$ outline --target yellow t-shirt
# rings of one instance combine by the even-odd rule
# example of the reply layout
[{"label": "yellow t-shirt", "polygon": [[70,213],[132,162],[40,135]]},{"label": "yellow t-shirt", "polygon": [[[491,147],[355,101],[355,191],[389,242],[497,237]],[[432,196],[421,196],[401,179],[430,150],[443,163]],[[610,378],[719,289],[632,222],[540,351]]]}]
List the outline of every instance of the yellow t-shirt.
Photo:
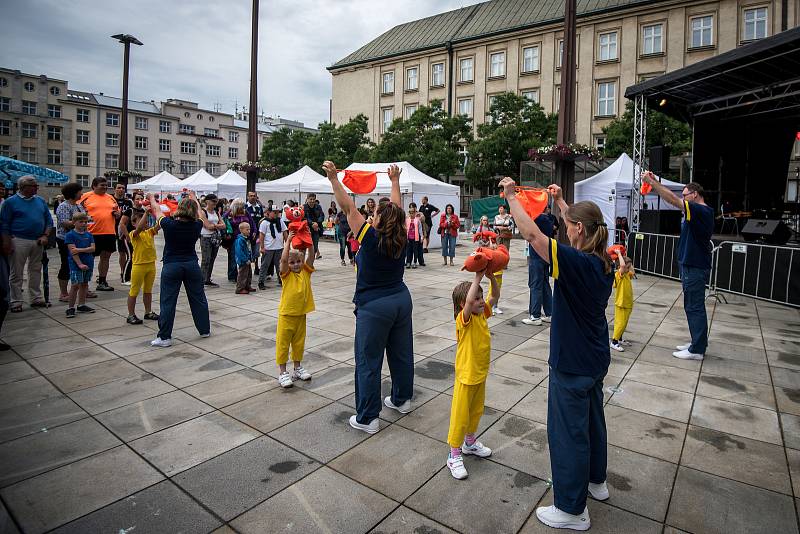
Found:
[{"label": "yellow t-shirt", "polygon": [[311,286],[311,274],[315,270],[304,263],[300,272],[296,273],[290,270],[285,273],[281,273],[283,286],[279,308],[279,314],[284,315],[296,316],[305,315],[315,310],[315,306]]},{"label": "yellow t-shirt", "polygon": [[155,263],[157,259],[157,255],[154,243],[154,236],[157,230],[152,226],[135,235],[133,231],[129,234],[131,242],[133,246],[133,250],[132,265]]},{"label": "yellow t-shirt", "polygon": [[623,308],[633,308],[633,291],[631,279],[633,278],[633,274],[629,272],[622,276],[619,271],[616,271],[614,285],[616,289],[615,296],[615,306]]},{"label": "yellow t-shirt", "polygon": [[491,339],[487,322],[487,318],[492,316],[491,308],[488,304],[484,304],[484,314],[471,315],[465,322],[463,309],[457,316],[456,323],[457,345],[455,363],[455,370],[456,380],[461,383],[467,385],[479,384],[485,381],[488,373],[490,359]]}]

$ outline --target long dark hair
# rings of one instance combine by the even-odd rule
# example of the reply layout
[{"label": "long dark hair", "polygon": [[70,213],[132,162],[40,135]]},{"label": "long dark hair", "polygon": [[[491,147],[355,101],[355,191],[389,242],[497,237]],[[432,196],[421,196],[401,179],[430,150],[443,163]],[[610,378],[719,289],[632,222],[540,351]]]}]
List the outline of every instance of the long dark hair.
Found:
[{"label": "long dark hair", "polygon": [[446,216],[447,212],[447,209],[450,208],[452,216],[453,215],[455,215],[455,210],[453,205],[451,204],[447,204],[445,207],[444,213]]},{"label": "long dark hair", "polygon": [[404,210],[399,206],[391,201],[386,203],[379,204],[376,210],[378,217],[377,225],[374,227],[378,235],[378,246],[387,256],[397,259],[405,252],[408,238],[405,222],[406,215]]}]

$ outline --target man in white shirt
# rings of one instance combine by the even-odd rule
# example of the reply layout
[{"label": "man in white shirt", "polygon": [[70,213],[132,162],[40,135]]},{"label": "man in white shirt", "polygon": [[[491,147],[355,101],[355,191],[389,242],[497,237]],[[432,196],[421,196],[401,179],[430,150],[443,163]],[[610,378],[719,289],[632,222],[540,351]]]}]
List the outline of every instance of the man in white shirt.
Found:
[{"label": "man in white shirt", "polygon": [[281,285],[279,266],[281,254],[284,246],[284,239],[287,226],[283,220],[279,209],[275,209],[267,213],[266,219],[263,219],[259,226],[259,235],[258,242],[261,255],[261,264],[259,276],[258,288],[262,290],[266,289],[266,281],[272,277],[274,271],[279,285]]}]

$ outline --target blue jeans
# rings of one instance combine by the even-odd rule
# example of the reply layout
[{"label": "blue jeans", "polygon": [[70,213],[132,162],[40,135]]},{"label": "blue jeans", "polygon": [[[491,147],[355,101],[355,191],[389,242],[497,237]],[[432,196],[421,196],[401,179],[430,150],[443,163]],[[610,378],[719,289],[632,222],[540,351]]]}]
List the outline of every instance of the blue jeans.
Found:
[{"label": "blue jeans", "polygon": [[528,266],[528,286],[530,291],[529,314],[535,318],[541,318],[541,312],[544,311],[544,316],[550,316],[552,313],[552,293],[547,274],[548,264],[543,260],[531,249],[530,252],[530,262]]},{"label": "blue jeans", "polygon": [[347,253],[348,259],[352,260],[354,256],[351,250],[346,241],[346,237],[339,235],[337,237],[337,241],[339,245],[339,250],[340,258],[343,262],[345,258],[345,253]]},{"label": "blue jeans", "polygon": [[162,339],[171,339],[178,296],[180,291],[181,283],[185,287],[194,323],[200,334],[210,333],[210,326],[209,311],[203,285],[204,279],[197,260],[190,261],[169,263],[163,265],[161,274],[160,297],[160,312],[158,337]]},{"label": "blue jeans", "polygon": [[709,270],[701,268],[683,265],[681,269],[681,277],[684,296],[684,308],[691,336],[691,345],[688,350],[695,354],[705,354],[708,343],[708,330],[707,315],[705,305],[705,286],[709,276]]},{"label": "blue jeans", "polygon": [[442,236],[442,257],[448,257],[452,258],[455,256],[456,236],[452,236],[449,232],[445,232]]},{"label": "blue jeans", "polygon": [[381,397],[381,370],[385,351],[392,381],[391,400],[397,407],[412,398],[414,373],[412,319],[413,305],[409,291],[404,288],[402,292],[369,301],[356,309],[355,356],[355,400],[358,423],[367,424],[378,417],[383,405]]},{"label": "blue jeans", "polygon": [[562,373],[550,367],[548,394],[548,415],[547,419],[548,437],[555,506],[568,514],[581,514],[585,508],[589,483],[601,483],[606,480],[607,458],[607,436],[603,408],[603,376],[593,377]]}]

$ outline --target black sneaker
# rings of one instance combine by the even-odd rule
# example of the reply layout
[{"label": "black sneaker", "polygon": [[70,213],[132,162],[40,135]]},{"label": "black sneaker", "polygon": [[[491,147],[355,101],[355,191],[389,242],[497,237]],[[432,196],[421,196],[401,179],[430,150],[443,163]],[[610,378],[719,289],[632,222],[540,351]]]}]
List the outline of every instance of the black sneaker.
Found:
[{"label": "black sneaker", "polygon": [[68,318],[72,318],[76,317],[76,312],[75,308],[68,308],[66,311],[66,317]]},{"label": "black sneaker", "polygon": [[216,288],[220,286],[216,283],[212,281],[207,281],[203,283],[205,286],[210,287]]},{"label": "black sneaker", "polygon": [[142,317],[147,320],[159,320],[159,315],[152,311],[147,313]]},{"label": "black sneaker", "polygon": [[259,283],[258,285],[258,289],[263,291],[267,289],[265,284]]},{"label": "black sneaker", "polygon": [[139,325],[143,323],[142,319],[139,319],[135,314],[133,315],[129,315],[126,320],[127,324],[134,325]]},{"label": "black sneaker", "polygon": [[10,350],[11,346],[5,343],[1,342],[0,343],[0,351],[6,351]]},{"label": "black sneaker", "polygon": [[97,284],[96,291],[114,291],[113,287],[109,286],[107,282],[101,282]]},{"label": "black sneaker", "polygon": [[80,305],[76,307],[77,311],[77,312],[84,313],[95,313],[95,309],[89,306],[85,305]]}]

